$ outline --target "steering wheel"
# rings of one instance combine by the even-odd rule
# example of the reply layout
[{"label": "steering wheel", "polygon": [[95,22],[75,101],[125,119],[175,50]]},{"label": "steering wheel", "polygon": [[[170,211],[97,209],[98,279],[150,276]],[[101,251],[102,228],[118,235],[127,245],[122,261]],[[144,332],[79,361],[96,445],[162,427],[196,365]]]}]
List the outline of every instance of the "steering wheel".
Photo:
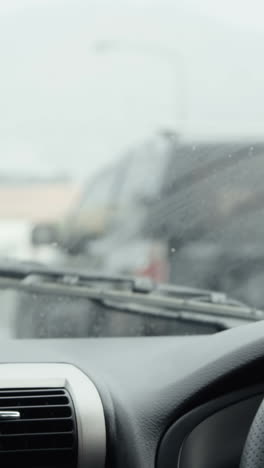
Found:
[{"label": "steering wheel", "polygon": [[240,464],[240,468],[264,468],[264,400],[263,400],[257,412],[250,429],[244,448]]}]

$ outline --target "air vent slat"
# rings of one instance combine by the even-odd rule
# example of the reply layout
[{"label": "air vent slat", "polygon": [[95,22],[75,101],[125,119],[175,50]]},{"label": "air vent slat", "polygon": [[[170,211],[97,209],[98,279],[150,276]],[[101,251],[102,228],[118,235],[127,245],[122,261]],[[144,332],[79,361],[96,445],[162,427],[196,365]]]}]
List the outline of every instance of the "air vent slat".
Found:
[{"label": "air vent slat", "polygon": [[47,420],[39,419],[34,420],[30,419],[23,419],[15,421],[2,421],[1,424],[0,434],[14,434],[18,433],[21,434],[35,432],[44,433],[48,431],[61,432],[68,432],[73,430],[73,422],[71,418],[63,418],[59,419],[54,418],[50,419],[45,419]]},{"label": "air vent slat", "polygon": [[[65,453],[70,454],[68,453],[72,452],[72,448],[50,448],[46,449],[38,449],[14,450],[5,450],[1,451],[1,454],[18,454],[37,453],[41,453],[41,455],[47,454],[47,452],[56,453]],[[52,467],[53,468],[53,464]]]},{"label": "air vent slat", "polygon": [[12,420],[4,419],[4,415],[0,422],[0,464],[13,467],[21,465],[20,458],[22,456],[24,465],[28,468],[43,467],[47,468],[54,467],[54,459],[56,462],[56,467],[75,467],[77,462],[77,430],[74,410],[70,396],[65,389],[9,389],[11,390],[0,391],[0,411],[15,411],[20,413],[20,419]]},{"label": "air vent slat", "polygon": [[43,397],[39,395],[37,396],[24,396],[19,395],[19,396],[8,397],[3,397],[2,398],[0,394],[0,407],[17,406],[25,406],[56,405],[62,405],[69,404],[68,398],[64,396],[45,396]]},{"label": "air vent slat", "polygon": [[[51,431],[49,432],[39,432],[23,433],[23,435],[20,434],[22,433],[6,434],[1,434],[1,440],[0,445],[1,447],[1,442],[6,439],[17,438],[28,437],[30,436],[35,437],[39,437],[44,436],[44,437],[52,435],[52,436],[57,435],[63,436],[64,434],[60,433],[62,432]],[[71,431],[66,431],[65,435],[71,434],[73,432]]]},{"label": "air vent slat", "polygon": [[0,437],[0,450],[29,450],[34,449],[65,448],[69,448],[73,447],[74,439],[73,434],[49,434],[37,434],[9,435],[5,435]]},{"label": "air vent slat", "polygon": [[[30,418],[28,419],[22,419],[24,420],[19,419],[15,421],[13,420],[14,421],[3,420],[1,421],[1,425],[4,424],[13,424],[18,423],[20,424],[24,422],[34,422],[43,421],[43,418],[30,419]],[[49,421],[53,422],[57,420],[57,418],[45,418],[45,421]],[[71,417],[66,417],[64,418],[60,418],[63,420],[68,421],[66,420],[71,420]]]},{"label": "air vent slat", "polygon": [[35,419],[44,418],[42,419],[49,418],[63,418],[68,417],[72,415],[72,411],[70,406],[60,407],[50,405],[45,407],[38,406],[29,408],[30,407],[9,407],[1,408],[0,406],[0,410],[19,410],[22,418],[25,419],[32,419],[37,418]]},{"label": "air vent slat", "polygon": [[46,395],[50,396],[65,395],[65,392],[62,390],[55,390],[46,391],[38,390],[34,391],[25,389],[17,389],[19,390],[6,391],[8,390],[2,391],[0,389],[0,398],[5,397],[9,397],[10,395],[17,396],[38,396],[38,395],[42,396],[46,396]]}]

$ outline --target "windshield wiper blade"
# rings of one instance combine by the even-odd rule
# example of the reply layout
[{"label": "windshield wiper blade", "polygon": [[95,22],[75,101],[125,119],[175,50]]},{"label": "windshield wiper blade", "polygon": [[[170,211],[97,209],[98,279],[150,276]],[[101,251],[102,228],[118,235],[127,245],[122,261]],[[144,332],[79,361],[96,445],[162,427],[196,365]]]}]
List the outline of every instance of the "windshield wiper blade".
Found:
[{"label": "windshield wiper blade", "polygon": [[[250,321],[264,320],[264,312],[238,303],[232,304],[222,301],[214,302],[208,299],[202,300],[201,295],[191,296],[187,294],[188,288],[183,288],[186,297],[182,297],[177,287],[166,285],[155,287],[154,283],[142,284],[138,285],[134,278],[119,276],[94,275],[66,270],[51,269],[44,267],[31,267],[27,265],[21,265],[17,268],[6,267],[0,266],[0,288],[26,291],[31,293],[84,298],[105,304],[117,304],[125,308],[128,304],[156,308],[162,317],[162,311],[167,310],[178,312],[191,312],[206,316],[229,317]],[[126,284],[131,282],[131,289],[126,288]],[[117,284],[122,286],[117,288]],[[195,290],[191,289],[193,294]]]},{"label": "windshield wiper blade", "polygon": [[16,261],[11,260],[7,262],[0,262],[0,278],[11,278],[25,280],[30,276],[38,276],[39,279],[48,280],[75,285],[79,284],[84,285],[88,283],[95,283],[113,285],[122,287],[122,289],[128,288],[135,292],[150,293],[155,287],[155,283],[150,279],[146,277],[137,277],[122,275],[91,273],[84,270],[74,269],[67,267],[60,268],[51,266],[48,267],[41,263]]},{"label": "windshield wiper blade", "polygon": [[32,262],[26,262],[10,261],[7,263],[0,263],[0,277],[11,277],[23,280],[30,276],[36,275],[45,279],[51,279],[55,281],[75,285],[82,285],[95,283],[119,286],[123,289],[128,288],[134,292],[145,293],[154,293],[185,299],[194,299],[197,301],[208,302],[216,304],[226,304],[237,306],[243,306],[248,307],[248,305],[235,299],[231,298],[224,293],[205,289],[179,285],[160,283],[156,283],[148,277],[138,277],[122,275],[106,274],[101,274],[97,272],[91,273],[84,270],[74,269],[67,267],[62,268],[46,266],[40,263]]},{"label": "windshield wiper blade", "polygon": [[243,302],[233,298],[229,297],[226,293],[210,290],[199,288],[169,284],[158,284],[156,288],[161,294],[165,294],[174,297],[179,297],[189,299],[194,299],[198,301],[208,302],[216,304],[226,304],[241,307],[248,307],[248,305]]}]

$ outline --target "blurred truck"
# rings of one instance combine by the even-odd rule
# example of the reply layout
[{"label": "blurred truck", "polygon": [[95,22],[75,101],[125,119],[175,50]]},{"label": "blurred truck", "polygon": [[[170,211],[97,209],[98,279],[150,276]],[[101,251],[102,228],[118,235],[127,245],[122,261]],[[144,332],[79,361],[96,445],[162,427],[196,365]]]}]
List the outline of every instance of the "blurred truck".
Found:
[{"label": "blurred truck", "polygon": [[236,142],[237,141],[202,142],[189,144],[171,139],[167,145],[160,146],[159,158],[154,159],[152,151],[145,153],[145,166],[138,151],[134,163],[142,175],[131,177],[131,197],[123,195],[123,199],[130,199],[129,209],[120,212],[110,230],[103,237],[92,242],[90,249],[95,252],[97,259],[101,258],[100,269],[130,274],[142,274],[157,280],[211,289],[222,290],[257,307],[264,307],[264,299],[260,295],[260,284],[264,277],[264,198],[263,181],[264,159],[264,143]]},{"label": "blurred truck", "polygon": [[[238,297],[259,306],[264,306],[256,296],[254,281],[260,281],[264,271],[264,251],[263,247],[264,229],[264,193],[263,188],[264,142],[253,144],[246,142],[213,142],[185,143],[168,135],[159,135],[128,152],[114,164],[97,175],[86,187],[79,202],[65,219],[47,229],[46,241],[55,242],[68,253],[75,254],[68,262],[92,269],[97,269],[105,272],[144,275],[159,281],[188,284],[192,286],[224,290],[233,295],[237,292]],[[243,276],[245,287],[238,289],[236,285],[240,284]],[[36,236],[40,239],[41,229]]]},{"label": "blurred truck", "polygon": [[[140,223],[139,232],[141,233],[142,219],[145,219],[149,208],[159,194],[169,156],[168,149],[168,137],[158,136],[128,151],[112,165],[99,172],[96,176],[86,184],[78,201],[69,211],[67,215],[56,223],[41,223],[34,226],[31,235],[31,241],[34,246],[51,244],[56,245],[68,255],[75,257],[90,267],[94,267],[105,262],[109,264],[110,253],[106,246],[111,244],[110,239],[115,239],[115,233],[119,231],[121,240],[120,245],[127,246],[127,236],[123,230],[124,224],[133,225],[133,230]],[[133,233],[137,245],[141,244],[140,235]],[[126,265],[121,269],[128,271],[133,267]],[[76,263],[76,259],[72,258],[70,263]]]},{"label": "blurred truck", "polygon": [[118,186],[116,182],[122,178],[123,166],[123,162],[118,162],[117,164],[109,167],[100,172],[91,180],[86,183],[80,196],[76,203],[71,207],[66,215],[55,223],[39,223],[33,227],[31,235],[31,241],[34,246],[53,244],[62,249],[66,253],[72,255],[76,255],[82,252],[88,241],[99,237],[105,233],[117,208],[117,198]]}]

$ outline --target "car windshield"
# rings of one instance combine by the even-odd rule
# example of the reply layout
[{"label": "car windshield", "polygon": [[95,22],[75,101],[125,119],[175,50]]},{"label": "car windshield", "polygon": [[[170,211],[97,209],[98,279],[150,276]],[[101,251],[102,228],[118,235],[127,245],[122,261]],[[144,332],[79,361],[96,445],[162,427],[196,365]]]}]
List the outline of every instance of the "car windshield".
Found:
[{"label": "car windshield", "polygon": [[[0,0],[1,105],[0,110],[0,262],[2,266],[39,265],[67,272],[71,271],[112,278],[132,277],[157,283],[220,292],[253,308],[264,309],[263,285],[264,277],[264,105],[264,69],[262,59],[264,5],[259,0],[198,0]],[[10,293],[10,284],[0,283],[0,295],[6,308],[0,328],[9,336],[28,337],[55,336],[86,336],[83,317],[94,314],[95,320],[93,336],[100,336],[102,318],[97,311],[107,307],[110,316],[109,298],[100,305],[87,306],[87,298],[68,297],[52,296],[47,286],[36,295],[31,291]],[[108,330],[108,335],[142,335],[142,326],[127,314],[125,333],[117,319]],[[45,326],[32,321],[37,304],[42,304]],[[31,315],[14,331],[17,315],[30,307]],[[120,288],[120,283],[103,283],[100,290]],[[185,328],[184,333],[197,333],[197,323],[194,328]],[[176,334],[170,322],[165,333]],[[164,328],[154,328],[156,334],[163,334]],[[135,296],[128,301],[135,308]],[[81,311],[73,317],[73,309]]]}]

